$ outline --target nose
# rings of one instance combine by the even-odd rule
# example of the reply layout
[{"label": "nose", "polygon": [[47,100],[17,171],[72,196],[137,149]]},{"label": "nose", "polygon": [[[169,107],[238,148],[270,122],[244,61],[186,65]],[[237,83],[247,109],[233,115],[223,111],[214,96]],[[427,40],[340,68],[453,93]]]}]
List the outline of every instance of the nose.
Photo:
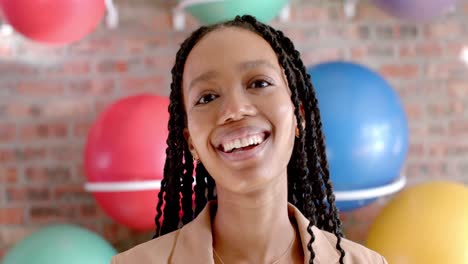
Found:
[{"label": "nose", "polygon": [[223,124],[241,120],[248,116],[254,116],[257,112],[257,110],[251,99],[248,95],[244,89],[235,89],[238,91],[233,91],[225,95],[222,102],[222,107],[219,118],[218,124]]}]

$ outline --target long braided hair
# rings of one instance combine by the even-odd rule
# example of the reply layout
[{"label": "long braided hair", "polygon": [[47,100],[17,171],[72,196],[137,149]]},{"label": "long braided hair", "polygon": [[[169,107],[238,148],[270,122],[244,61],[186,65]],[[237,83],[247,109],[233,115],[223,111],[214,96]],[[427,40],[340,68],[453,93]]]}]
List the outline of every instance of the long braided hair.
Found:
[{"label": "long braided hair", "polygon": [[[336,249],[341,253],[340,262],[342,264],[345,253],[340,244],[342,237],[341,225],[329,175],[329,170],[325,150],[325,145],[317,99],[312,83],[298,52],[290,39],[285,36],[282,32],[260,22],[250,15],[238,16],[233,20],[209,26],[202,26],[191,34],[182,44],[176,56],[176,61],[172,71],[172,78],[169,109],[170,117],[168,125],[169,133],[167,140],[166,159],[164,170],[164,176],[158,196],[157,213],[155,218],[156,228],[155,238],[176,230],[194,219],[206,205],[208,201],[216,199],[216,193],[215,182],[201,162],[194,167],[193,158],[183,134],[183,130],[186,126],[186,117],[182,94],[182,79],[185,62],[190,52],[197,42],[210,32],[216,29],[224,27],[237,27],[249,30],[263,37],[271,46],[278,58],[279,63],[284,70],[291,92],[291,99],[295,107],[295,113],[299,130],[299,137],[296,137],[293,152],[287,168],[288,176],[288,201],[297,207],[310,221],[307,231],[312,236],[307,246],[311,254],[309,263],[313,263],[315,256],[312,246],[315,239],[312,229],[314,225],[321,229],[335,234],[337,238]],[[194,179],[193,175],[194,169],[196,183],[193,191],[192,187]],[[195,191],[195,206],[193,206],[193,195]]]}]

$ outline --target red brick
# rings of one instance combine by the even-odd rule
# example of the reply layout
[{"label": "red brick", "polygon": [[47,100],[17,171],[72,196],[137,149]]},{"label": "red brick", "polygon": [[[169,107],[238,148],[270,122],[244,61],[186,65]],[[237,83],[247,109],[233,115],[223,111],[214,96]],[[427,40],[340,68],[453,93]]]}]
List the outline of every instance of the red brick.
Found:
[{"label": "red brick", "polygon": [[431,158],[435,158],[439,157],[444,158],[448,153],[448,147],[447,142],[433,142],[429,144],[428,145],[429,154]]},{"label": "red brick", "polygon": [[425,28],[424,33],[425,31],[425,35],[427,38],[438,39],[450,39],[458,37],[464,34],[463,30],[463,26],[461,23],[454,21],[444,21],[446,22],[434,23],[428,24]]},{"label": "red brick", "polygon": [[169,73],[175,62],[175,54],[172,54],[172,52],[169,54],[159,55],[149,56],[145,58],[144,62],[147,69],[160,70],[160,71]]},{"label": "red brick", "polygon": [[12,202],[42,202],[50,200],[50,192],[49,187],[46,185],[42,187],[7,187],[6,191],[7,201]]},{"label": "red brick", "polygon": [[447,43],[446,42],[445,54],[451,56],[456,57],[458,58],[467,47],[467,43],[463,42],[452,41]]},{"label": "red brick", "polygon": [[329,12],[326,8],[320,6],[312,5],[305,5],[300,8],[297,12],[298,18],[303,22],[308,22],[312,21],[317,22],[323,22],[328,20],[328,16]]},{"label": "red brick", "polygon": [[135,77],[124,79],[122,84],[122,88],[127,92],[153,92],[164,91],[164,94],[169,94],[169,84],[166,83],[166,78],[162,76],[146,76],[142,77]]},{"label": "red brick", "polygon": [[46,206],[38,205],[32,205],[29,211],[30,219],[30,224],[40,224],[47,223],[60,222],[64,221],[68,222],[77,218],[79,214],[77,209],[75,206],[67,205],[50,205]]},{"label": "red brick", "polygon": [[449,132],[451,136],[467,136],[468,134],[468,120],[464,119],[458,119],[460,120],[456,120],[450,121],[449,126]]},{"label": "red brick", "polygon": [[51,67],[45,69],[45,73],[48,75],[73,75],[73,76],[89,74],[91,71],[91,66],[89,62],[87,61],[69,61],[58,65],[55,65]]},{"label": "red brick", "polygon": [[438,124],[432,124],[428,125],[428,129],[427,129],[429,137],[430,136],[441,137],[441,136],[446,137],[448,133],[447,133],[448,131],[447,126],[444,124],[436,123]]},{"label": "red brick", "polygon": [[417,161],[413,161],[409,160],[407,166],[407,175],[410,180],[414,179],[427,180],[442,180],[447,179],[449,167],[446,161],[435,160]]},{"label": "red brick", "polygon": [[418,103],[406,103],[404,104],[405,112],[409,120],[420,120],[422,117],[424,113],[423,112],[423,107]]},{"label": "red brick", "polygon": [[420,31],[417,25],[412,25],[402,24],[398,24],[400,25],[395,25],[395,30],[394,28],[395,36],[396,38],[402,40],[411,40],[415,39],[420,36]]},{"label": "red brick", "polygon": [[378,22],[389,21],[394,20],[394,18],[384,12],[375,6],[374,5],[364,4],[358,4],[357,6],[357,10],[355,20],[358,21],[380,21]]},{"label": "red brick", "polygon": [[78,121],[75,123],[73,125],[74,136],[80,138],[86,138],[91,128],[94,124],[94,120],[92,121]]},{"label": "red brick", "polygon": [[447,83],[449,94],[450,96],[456,98],[460,98],[468,96],[468,81],[460,80],[452,80]]},{"label": "red brick", "polygon": [[441,62],[439,61],[428,61],[424,68],[425,76],[431,79],[454,79],[454,77],[459,77],[459,78],[463,77],[466,73],[466,65],[460,61]]},{"label": "red brick", "polygon": [[113,38],[108,35],[105,36],[89,38],[85,41],[81,41],[74,44],[70,46],[69,51],[71,55],[77,54],[90,56],[98,54],[100,55],[107,54],[111,55],[117,53],[119,49],[119,41]]},{"label": "red brick", "polygon": [[16,139],[16,124],[14,123],[0,123],[0,142],[10,142]]},{"label": "red brick", "polygon": [[424,156],[425,152],[425,148],[424,144],[418,143],[411,143],[409,146],[408,155],[411,156],[415,156],[419,157]]},{"label": "red brick", "polygon": [[81,160],[83,156],[83,149],[81,149],[85,146],[72,145],[68,144],[67,145],[63,145],[51,146],[48,147],[48,156],[51,160],[56,161],[72,161]]},{"label": "red brick", "polygon": [[72,99],[68,98],[41,106],[41,116],[44,117],[56,119],[66,119],[72,117],[86,116],[94,112],[94,106],[93,97],[88,97],[81,96]]},{"label": "red brick", "polygon": [[18,182],[18,172],[17,168],[10,167],[0,166],[0,184],[13,184]]},{"label": "red brick", "polygon": [[452,112],[449,105],[447,103],[443,102],[439,102],[435,103],[431,103],[428,105],[426,110],[428,114],[431,118],[448,117],[452,115]]},{"label": "red brick", "polygon": [[42,124],[27,125],[21,126],[20,131],[21,139],[26,141],[35,140],[45,139],[66,138],[68,135],[68,129],[67,124],[61,123],[40,123]]},{"label": "red brick", "polygon": [[460,157],[467,156],[468,154],[468,143],[464,143],[455,142],[451,143],[450,143],[448,147],[448,155],[454,157]]},{"label": "red brick", "polygon": [[46,159],[46,149],[43,147],[27,147],[20,149],[16,150],[15,154],[17,154],[15,156],[18,161],[33,161],[42,160]]},{"label": "red brick", "polygon": [[4,163],[8,163],[15,162],[16,160],[16,155],[15,150],[6,148],[0,148],[0,164]]},{"label": "red brick", "polygon": [[128,71],[129,70],[129,66],[128,61],[122,60],[106,60],[98,63],[97,68],[97,70],[101,73],[123,73]]},{"label": "red brick", "polygon": [[72,178],[70,168],[65,166],[61,167],[42,167],[32,166],[26,168],[25,173],[25,179],[28,184],[42,184],[61,183],[68,182]]},{"label": "red brick", "polygon": [[83,183],[78,184],[74,183],[75,184],[71,184],[56,186],[54,190],[54,201],[83,201],[92,200],[91,198],[91,194],[86,192],[84,189]]},{"label": "red brick", "polygon": [[393,57],[395,53],[394,49],[392,45],[385,45],[379,44],[381,45],[372,45],[368,47],[368,51],[367,52],[370,56],[375,57]]},{"label": "red brick", "polygon": [[112,99],[105,99],[103,100],[96,100],[94,108],[95,108],[95,112],[99,113],[99,114],[103,112],[109,108],[116,100]]},{"label": "red brick", "polygon": [[345,58],[344,57],[344,50],[337,48],[324,48],[322,49],[307,51],[303,52],[302,58],[306,66],[307,65],[312,65],[327,61],[337,60]]},{"label": "red brick", "polygon": [[40,114],[40,110],[36,105],[32,103],[15,101],[16,102],[6,102],[2,105],[0,105],[0,107],[4,108],[5,109],[5,113],[4,115],[9,117],[10,118],[19,119],[32,118],[36,117]]},{"label": "red brick", "polygon": [[84,204],[80,206],[80,216],[81,218],[90,219],[94,219],[98,217],[99,215],[97,206],[94,204]]},{"label": "red brick", "polygon": [[438,57],[442,55],[443,51],[442,47],[439,43],[429,42],[424,42],[426,43],[421,43],[416,45],[415,47],[415,51],[417,56],[426,57]]},{"label": "red brick", "polygon": [[25,215],[24,208],[12,207],[14,208],[0,208],[0,225],[8,225],[13,224],[11,225],[20,224],[18,225],[24,224],[25,219]]},{"label": "red brick", "polygon": [[131,55],[143,53],[147,51],[152,51],[157,49],[169,47],[169,39],[167,35],[153,34],[148,34],[132,35],[126,34],[123,43],[123,51],[127,54]]},{"label": "red brick", "polygon": [[78,80],[74,81],[71,81],[69,85],[70,87],[70,91],[72,95],[83,96],[107,96],[111,94],[115,91],[115,82],[112,80]]},{"label": "red brick", "polygon": [[379,70],[381,74],[385,76],[386,77],[391,78],[412,79],[418,77],[419,73],[419,68],[417,65],[411,64],[386,64],[382,66],[381,66]]},{"label": "red brick", "polygon": [[28,75],[37,74],[38,72],[38,68],[31,65],[14,63],[10,63],[6,62],[6,63],[2,62],[0,65],[0,72],[5,75],[3,76],[14,75]]},{"label": "red brick", "polygon": [[64,94],[65,88],[64,84],[57,81],[37,81],[35,82],[23,82],[18,84],[16,88],[16,92],[21,95],[30,96],[41,96],[45,97],[50,96],[60,96]]},{"label": "red brick", "polygon": [[356,60],[363,59],[367,54],[367,49],[362,47],[353,47],[351,48],[350,49],[350,53],[351,59]]}]

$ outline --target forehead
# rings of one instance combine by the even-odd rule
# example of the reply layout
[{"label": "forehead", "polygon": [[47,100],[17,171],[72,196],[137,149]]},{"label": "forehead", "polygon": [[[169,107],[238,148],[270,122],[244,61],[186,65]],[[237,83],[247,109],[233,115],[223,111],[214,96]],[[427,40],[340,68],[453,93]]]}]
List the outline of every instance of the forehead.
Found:
[{"label": "forehead", "polygon": [[231,27],[215,29],[202,38],[194,47],[190,53],[185,64],[184,71],[184,83],[189,79],[193,78],[202,73],[213,70],[220,71],[233,68],[234,66],[246,61],[263,60],[267,61],[279,68],[277,56],[267,41],[257,34],[246,29]]}]

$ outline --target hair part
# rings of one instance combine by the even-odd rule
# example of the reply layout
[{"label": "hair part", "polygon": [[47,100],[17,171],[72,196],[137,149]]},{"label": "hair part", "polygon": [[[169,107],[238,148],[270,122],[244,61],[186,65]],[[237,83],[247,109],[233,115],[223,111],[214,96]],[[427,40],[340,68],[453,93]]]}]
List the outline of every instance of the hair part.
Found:
[{"label": "hair part", "polygon": [[[342,233],[338,210],[335,204],[335,198],[330,178],[324,139],[317,98],[308,73],[300,57],[300,53],[296,50],[291,40],[280,31],[257,21],[252,15],[238,16],[233,20],[209,26],[202,26],[191,34],[182,44],[176,56],[176,60],[172,70],[172,78],[169,109],[170,117],[168,124],[169,134],[167,140],[166,159],[161,187],[156,208],[157,213],[155,218],[156,228],[155,238],[176,230],[194,219],[206,205],[208,201],[216,199],[216,193],[215,182],[201,162],[194,167],[188,145],[183,135],[183,131],[186,126],[186,115],[183,103],[182,84],[183,71],[187,57],[197,42],[210,32],[225,27],[236,27],[246,29],[259,35],[268,42],[276,54],[280,65],[284,70],[291,93],[291,99],[295,107],[295,114],[299,130],[299,137],[295,139],[293,152],[287,168],[288,176],[288,201],[298,208],[310,221],[307,231],[312,236],[307,246],[311,254],[309,263],[313,263],[315,256],[312,246],[315,239],[312,229],[314,225],[319,228],[332,233],[337,237],[336,249],[340,252],[340,263],[342,263],[345,253],[341,246]],[[196,186],[192,189],[194,170]]]}]

